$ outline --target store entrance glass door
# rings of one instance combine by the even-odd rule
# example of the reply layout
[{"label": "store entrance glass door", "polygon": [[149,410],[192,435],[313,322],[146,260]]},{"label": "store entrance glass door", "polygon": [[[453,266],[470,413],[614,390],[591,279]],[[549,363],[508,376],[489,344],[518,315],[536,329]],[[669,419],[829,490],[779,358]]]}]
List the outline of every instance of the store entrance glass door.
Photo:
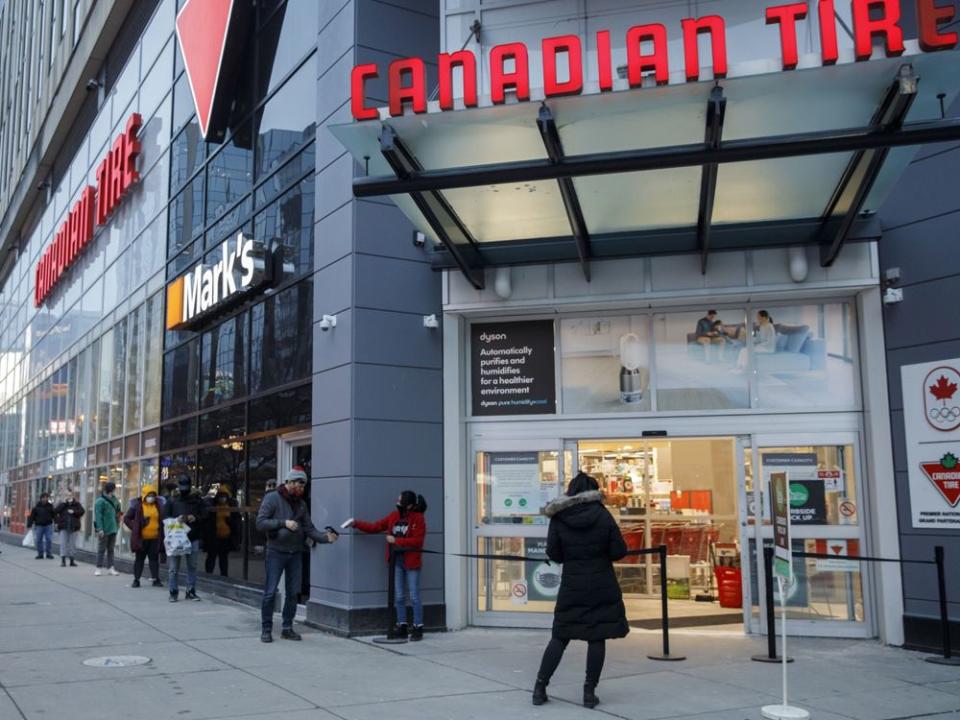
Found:
[{"label": "store entrance glass door", "polygon": [[[577,459],[579,469],[597,478],[606,497],[606,505],[617,521],[631,550],[664,544],[668,547],[667,580],[672,627],[744,626],[744,590],[750,587],[744,580],[740,559],[746,538],[740,533],[749,534],[745,511],[744,437],[704,437],[700,438],[639,438],[615,440],[582,440],[568,444]],[[614,566],[623,591],[630,626],[648,629],[660,628],[660,566],[655,556],[629,556]]]},{"label": "store entrance glass door", "polygon": [[[299,433],[284,435],[279,438],[278,456],[280,460],[278,472],[278,481],[282,483],[290,469],[296,466],[302,467],[308,478],[304,498],[309,510],[311,500],[312,432],[307,431]],[[305,618],[306,606],[310,592],[310,567],[311,553],[303,553],[302,559],[301,588],[298,599],[298,615]]]}]

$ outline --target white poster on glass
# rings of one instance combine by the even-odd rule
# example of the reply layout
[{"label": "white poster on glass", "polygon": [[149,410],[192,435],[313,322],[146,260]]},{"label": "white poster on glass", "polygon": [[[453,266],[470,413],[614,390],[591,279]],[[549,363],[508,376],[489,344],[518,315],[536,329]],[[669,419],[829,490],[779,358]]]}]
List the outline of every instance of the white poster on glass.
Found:
[{"label": "white poster on glass", "polygon": [[540,513],[541,503],[541,472],[538,452],[491,453],[490,464],[492,507],[492,515],[536,515]]},{"label": "white poster on glass", "polygon": [[913,528],[960,528],[960,421],[960,358],[949,360],[903,366],[901,372],[911,511]]}]

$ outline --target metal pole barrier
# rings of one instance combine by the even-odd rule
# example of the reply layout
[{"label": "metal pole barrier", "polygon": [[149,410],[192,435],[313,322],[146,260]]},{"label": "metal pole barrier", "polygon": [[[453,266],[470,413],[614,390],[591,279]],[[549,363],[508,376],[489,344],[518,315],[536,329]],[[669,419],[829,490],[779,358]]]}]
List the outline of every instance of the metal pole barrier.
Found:
[{"label": "metal pole barrier", "polygon": [[945,555],[943,546],[938,545],[934,547],[937,575],[940,617],[943,655],[924,658],[929,663],[956,666],[960,665],[960,658],[954,658],[952,654],[948,608],[946,592],[945,573]]},{"label": "metal pole barrier", "polygon": [[686,659],[686,656],[670,655],[669,637],[668,595],[667,580],[667,545],[661,544],[658,549],[660,569],[660,585],[662,618],[661,622],[662,632],[662,654],[659,655],[651,654],[647,656],[650,660],[665,661],[681,661]]},{"label": "metal pole barrier", "polygon": [[388,545],[388,582],[387,586],[388,610],[388,627],[386,637],[379,638],[374,638],[373,642],[380,644],[402,644],[407,642],[407,639],[397,637],[394,629],[395,609],[395,585],[397,554],[394,550],[394,546]]},{"label": "metal pole barrier", "polygon": [[[768,650],[767,654],[754,655],[751,659],[758,662],[771,663],[782,663],[784,658],[777,656],[774,600],[773,585],[774,581],[773,574],[774,547],[766,545],[763,549],[763,569],[765,581],[765,601],[766,627]],[[793,658],[787,657],[786,662],[793,662]]]}]

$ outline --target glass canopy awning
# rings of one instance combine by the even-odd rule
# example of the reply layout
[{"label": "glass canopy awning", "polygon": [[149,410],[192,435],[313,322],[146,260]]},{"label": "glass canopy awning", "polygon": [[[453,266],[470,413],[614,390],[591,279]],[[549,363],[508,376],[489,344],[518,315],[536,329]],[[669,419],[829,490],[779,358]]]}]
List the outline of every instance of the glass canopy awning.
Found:
[{"label": "glass canopy awning", "polygon": [[484,266],[578,260],[589,279],[589,259],[664,253],[699,252],[705,273],[710,250],[806,244],[820,245],[822,265],[832,264],[845,242],[879,238],[879,225],[871,219],[920,144],[960,139],[960,119],[943,119],[943,111],[960,91],[960,53],[951,51],[689,84],[663,86],[462,110],[412,115],[334,126],[329,128],[367,173],[353,182],[357,197],[389,195],[420,231],[437,244],[436,266],[459,267],[475,286],[482,287]]}]

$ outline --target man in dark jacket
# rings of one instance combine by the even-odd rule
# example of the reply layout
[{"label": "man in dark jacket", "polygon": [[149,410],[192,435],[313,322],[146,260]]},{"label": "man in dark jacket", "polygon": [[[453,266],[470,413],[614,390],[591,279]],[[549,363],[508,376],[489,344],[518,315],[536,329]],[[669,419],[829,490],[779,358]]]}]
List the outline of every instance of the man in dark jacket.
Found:
[{"label": "man in dark jacket", "polygon": [[261,609],[262,634],[261,641],[267,643],[272,642],[274,602],[281,575],[285,578],[285,597],[282,612],[282,639],[301,640],[301,636],[293,629],[301,578],[301,553],[305,551],[307,537],[318,543],[334,543],[338,537],[334,532],[321,532],[314,527],[303,496],[307,481],[306,473],[296,465],[288,474],[284,485],[275,492],[264,495],[256,520],[256,530],[267,535],[266,576]]},{"label": "man in dark jacket", "polygon": [[204,531],[204,524],[207,518],[207,508],[199,492],[193,491],[190,478],[184,474],[178,481],[178,492],[166,502],[163,517],[167,519],[177,519],[190,527],[188,537],[192,545],[191,552],[183,555],[168,557],[168,570],[169,602],[177,602],[179,598],[178,576],[181,564],[185,560],[187,577],[187,588],[185,600],[199,600],[196,591],[197,565],[199,554],[200,540]]},{"label": "man in dark jacket", "polygon": [[72,491],[68,491],[63,502],[59,503],[54,509],[55,523],[59,533],[61,561],[61,566],[65,566],[68,558],[72,568],[77,566],[75,560],[76,534],[81,528],[81,519],[85,511],[81,504],[77,502]]},{"label": "man in dark jacket", "polygon": [[605,640],[625,637],[629,632],[621,590],[612,564],[626,555],[627,547],[617,524],[603,504],[603,496],[595,479],[581,472],[572,480],[565,496],[550,503],[543,511],[551,519],[548,531],[547,554],[550,561],[563,565],[560,589],[555,607],[552,638],[544,653],[533,696],[533,705],[540,705],[547,701],[546,688],[571,638],[587,641],[588,649],[583,701],[584,707],[593,708],[599,703],[595,693],[605,659]]},{"label": "man in dark jacket", "polygon": [[43,492],[40,496],[39,501],[29,514],[26,525],[28,529],[32,527],[34,530],[36,550],[37,552],[36,559],[53,559],[52,544],[54,517],[54,508],[49,499],[49,493]]}]

